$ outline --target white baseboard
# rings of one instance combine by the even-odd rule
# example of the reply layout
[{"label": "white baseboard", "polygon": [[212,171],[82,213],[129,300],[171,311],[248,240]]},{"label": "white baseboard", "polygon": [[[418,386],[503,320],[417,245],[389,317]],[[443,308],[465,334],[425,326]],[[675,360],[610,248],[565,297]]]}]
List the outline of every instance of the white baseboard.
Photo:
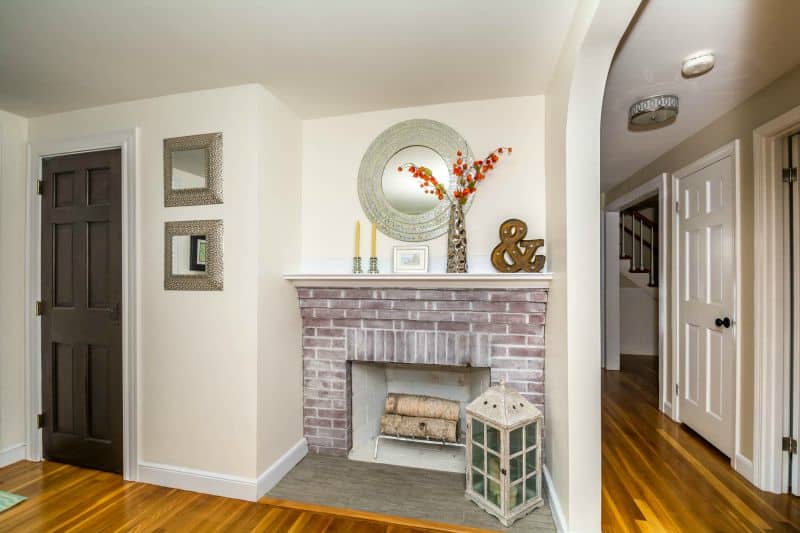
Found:
[{"label": "white baseboard", "polygon": [[251,501],[255,501],[256,485],[255,479],[203,471],[171,465],[166,465],[139,461],[138,470],[138,481],[151,484],[190,491]]},{"label": "white baseboard", "polygon": [[662,412],[668,416],[671,420],[673,417],[673,413],[672,406],[671,402],[667,401],[664,401],[662,407]]},{"label": "white baseboard", "polygon": [[550,507],[556,528],[561,533],[565,533],[567,530],[567,524],[552,478],[546,465],[542,466]]},{"label": "white baseboard", "polygon": [[754,469],[753,462],[742,455],[736,452],[733,462],[733,468],[749,482],[754,485]]},{"label": "white baseboard", "polygon": [[303,438],[291,448],[269,467],[258,477],[256,500],[268,492],[306,456],[308,452],[308,446],[306,438]]},{"label": "white baseboard", "polygon": [[20,443],[8,447],[0,451],[0,468],[4,467],[22,460],[26,460],[26,449],[27,447],[25,443]]},{"label": "white baseboard", "polygon": [[307,453],[307,440],[303,438],[257,478],[250,478],[217,473],[176,466],[145,462],[140,462],[138,466],[138,481],[156,485],[196,492],[251,501],[255,501],[279,482]]}]

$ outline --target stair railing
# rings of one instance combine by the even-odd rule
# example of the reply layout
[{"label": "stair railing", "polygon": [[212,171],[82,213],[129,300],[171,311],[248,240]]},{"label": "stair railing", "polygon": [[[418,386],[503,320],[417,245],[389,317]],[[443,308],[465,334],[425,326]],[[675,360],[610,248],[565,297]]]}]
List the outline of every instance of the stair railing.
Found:
[{"label": "stair railing", "polygon": [[658,224],[636,210],[627,210],[620,213],[620,259],[630,259],[630,273],[649,273],[648,285],[657,287],[658,281],[657,262],[658,249],[657,245],[658,233]]}]

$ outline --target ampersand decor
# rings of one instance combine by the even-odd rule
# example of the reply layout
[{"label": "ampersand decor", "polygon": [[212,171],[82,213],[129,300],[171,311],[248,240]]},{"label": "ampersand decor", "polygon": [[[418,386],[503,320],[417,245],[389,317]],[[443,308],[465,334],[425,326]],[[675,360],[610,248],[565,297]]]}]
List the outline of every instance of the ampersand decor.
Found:
[{"label": "ampersand decor", "polygon": [[[509,219],[501,224],[499,230],[500,243],[492,250],[491,261],[496,270],[506,273],[510,273],[522,271],[531,272],[540,272],[545,264],[545,255],[534,255],[538,249],[544,245],[544,239],[524,240],[527,233],[527,225],[519,219]],[[511,261],[510,265],[507,260]]]}]

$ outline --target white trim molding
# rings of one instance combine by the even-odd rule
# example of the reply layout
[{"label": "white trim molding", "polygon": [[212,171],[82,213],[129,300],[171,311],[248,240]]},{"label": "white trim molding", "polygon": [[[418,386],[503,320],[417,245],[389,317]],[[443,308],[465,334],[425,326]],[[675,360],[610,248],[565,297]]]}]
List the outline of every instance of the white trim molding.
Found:
[{"label": "white trim molding", "polygon": [[785,269],[784,188],[781,177],[782,159],[779,142],[788,134],[800,127],[800,105],[755,129],[753,133],[754,163],[754,258],[754,330],[753,483],[761,490],[777,493],[786,492],[784,454],[780,447],[787,405],[784,363],[787,357],[785,341],[788,321],[785,311],[789,292],[786,280],[788,274]]},{"label": "white trim molding", "polygon": [[176,466],[145,462],[139,462],[138,475],[140,482],[195,492],[250,501],[256,501],[274,487],[308,452],[307,440],[302,438],[257,478],[251,478],[217,473]]},{"label": "white trim molding", "polygon": [[[747,470],[749,466],[743,461],[735,460],[739,455],[744,459],[741,450],[741,374],[742,344],[739,323],[742,308],[741,225],[741,173],[740,140],[736,139],[676,171],[672,175],[672,199],[678,198],[679,183],[681,179],[728,157],[733,157],[734,175],[734,230],[735,286],[734,290],[735,296],[733,321],[735,326],[735,369],[734,392],[735,406],[732,432],[734,445],[731,461],[732,468],[743,475],[739,468]],[[674,289],[672,293],[672,346],[674,383],[679,383],[680,353],[678,340],[680,319],[679,306],[680,302],[679,279],[680,252],[678,236],[680,217],[672,216],[671,232],[672,236],[671,254],[672,260],[671,285]],[[680,398],[676,396],[672,404],[673,418],[676,422],[680,422]]]},{"label": "white trim molding", "polygon": [[563,512],[558,495],[547,465],[543,465],[542,469],[549,503],[552,515],[556,528],[559,533],[564,533],[567,531],[566,518]]},{"label": "white trim molding", "polygon": [[260,498],[275,487],[281,479],[293,469],[308,453],[308,446],[306,438],[302,438],[259,476],[257,482],[256,499]]},{"label": "white trim molding", "polygon": [[137,159],[138,127],[83,137],[35,142],[28,144],[28,177],[26,189],[27,224],[25,230],[26,253],[25,306],[26,353],[25,363],[27,459],[34,461],[42,460],[42,431],[35,426],[36,415],[41,412],[41,320],[35,316],[34,303],[41,297],[41,207],[35,184],[40,178],[43,157],[121,148],[122,206],[122,268],[123,436],[123,479],[135,481],[138,461],[137,441],[137,369],[139,338],[138,321],[137,232],[136,205]]},{"label": "white trim molding", "polygon": [[26,443],[20,443],[8,447],[0,451],[0,468],[4,467],[25,459],[26,457]]}]

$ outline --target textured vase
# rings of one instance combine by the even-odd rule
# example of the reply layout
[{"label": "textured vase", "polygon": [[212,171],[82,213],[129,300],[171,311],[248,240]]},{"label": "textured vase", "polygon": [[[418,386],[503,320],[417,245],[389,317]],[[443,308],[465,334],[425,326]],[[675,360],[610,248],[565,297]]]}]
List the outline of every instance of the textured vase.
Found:
[{"label": "textured vase", "polygon": [[448,236],[447,273],[466,273],[468,269],[467,262],[467,240],[464,215],[462,205],[457,201],[451,202]]}]

